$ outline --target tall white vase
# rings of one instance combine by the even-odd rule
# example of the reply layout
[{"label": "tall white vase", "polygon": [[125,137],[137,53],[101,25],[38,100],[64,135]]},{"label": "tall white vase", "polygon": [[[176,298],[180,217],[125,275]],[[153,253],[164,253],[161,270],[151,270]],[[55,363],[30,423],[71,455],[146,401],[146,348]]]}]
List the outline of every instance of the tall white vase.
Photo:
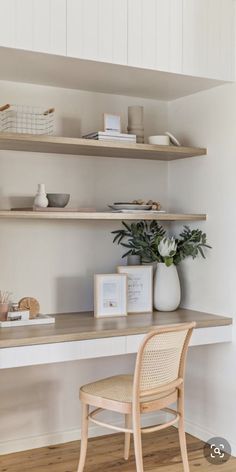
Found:
[{"label": "tall white vase", "polygon": [[156,272],[154,280],[154,306],[156,310],[161,311],[174,311],[179,307],[181,298],[181,294],[180,283],[178,274],[176,266],[173,263],[169,268],[163,263],[158,263]]}]

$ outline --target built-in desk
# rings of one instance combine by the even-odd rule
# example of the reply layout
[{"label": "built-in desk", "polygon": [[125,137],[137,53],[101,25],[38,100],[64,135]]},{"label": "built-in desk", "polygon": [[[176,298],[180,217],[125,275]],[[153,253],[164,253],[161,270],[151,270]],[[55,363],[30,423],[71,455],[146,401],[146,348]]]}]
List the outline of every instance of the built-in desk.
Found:
[{"label": "built-in desk", "polygon": [[92,312],[61,314],[55,315],[56,319],[55,325],[47,325],[0,329],[0,368],[9,368],[69,361],[126,354],[137,352],[138,347],[143,337],[152,327],[180,323],[195,321],[197,325],[192,337],[191,346],[195,346],[227,342],[232,341],[232,318],[185,309],[180,309],[173,312],[155,312],[151,314],[133,314],[126,317],[104,319],[95,319]]}]

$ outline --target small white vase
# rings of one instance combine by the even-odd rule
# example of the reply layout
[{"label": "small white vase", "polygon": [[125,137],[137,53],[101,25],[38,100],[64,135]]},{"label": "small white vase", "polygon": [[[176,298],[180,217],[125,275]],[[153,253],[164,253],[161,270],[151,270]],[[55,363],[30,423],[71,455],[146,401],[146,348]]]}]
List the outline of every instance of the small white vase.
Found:
[{"label": "small white vase", "polygon": [[180,283],[178,274],[176,266],[173,264],[168,267],[163,263],[158,263],[156,272],[154,280],[154,306],[156,310],[161,311],[174,311],[179,307],[181,298],[181,294]]},{"label": "small white vase", "polygon": [[45,188],[45,184],[38,184],[38,190],[34,200],[34,206],[40,208],[46,208],[48,205],[48,200],[46,194]]}]

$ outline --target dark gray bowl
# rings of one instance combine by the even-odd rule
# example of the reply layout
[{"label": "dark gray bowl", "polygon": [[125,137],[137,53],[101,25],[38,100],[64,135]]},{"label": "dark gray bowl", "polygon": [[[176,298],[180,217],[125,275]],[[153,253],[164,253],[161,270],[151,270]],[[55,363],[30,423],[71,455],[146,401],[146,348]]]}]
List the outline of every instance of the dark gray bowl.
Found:
[{"label": "dark gray bowl", "polygon": [[62,208],[66,207],[69,202],[70,198],[70,194],[56,193],[47,193],[48,203],[49,201],[48,206],[51,207],[55,207]]}]

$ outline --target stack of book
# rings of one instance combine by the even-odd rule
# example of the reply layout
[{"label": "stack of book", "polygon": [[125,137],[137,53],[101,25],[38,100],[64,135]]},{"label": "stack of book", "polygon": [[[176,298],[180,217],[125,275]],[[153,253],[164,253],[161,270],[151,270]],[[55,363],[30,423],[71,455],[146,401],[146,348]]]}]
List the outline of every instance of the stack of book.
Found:
[{"label": "stack of book", "polygon": [[129,143],[136,143],[136,135],[133,134],[121,133],[113,131],[96,131],[98,132],[94,132],[84,135],[83,138],[88,139],[90,139],[102,141],[115,141]]}]

